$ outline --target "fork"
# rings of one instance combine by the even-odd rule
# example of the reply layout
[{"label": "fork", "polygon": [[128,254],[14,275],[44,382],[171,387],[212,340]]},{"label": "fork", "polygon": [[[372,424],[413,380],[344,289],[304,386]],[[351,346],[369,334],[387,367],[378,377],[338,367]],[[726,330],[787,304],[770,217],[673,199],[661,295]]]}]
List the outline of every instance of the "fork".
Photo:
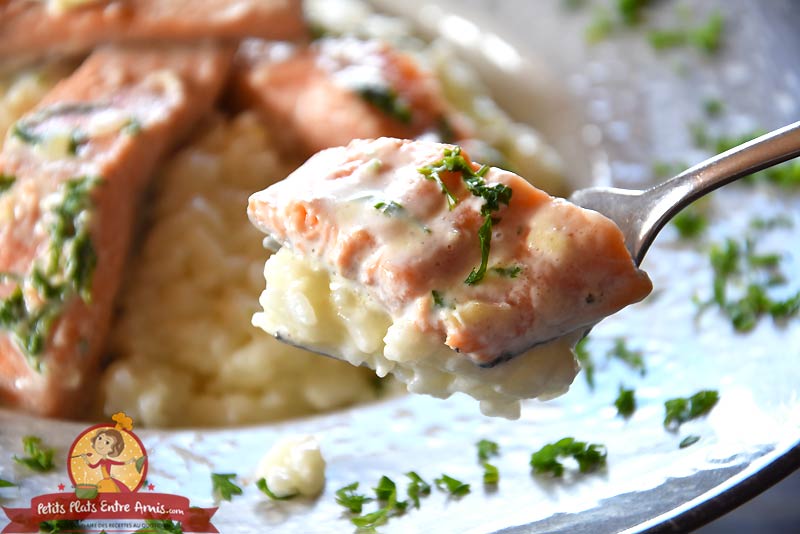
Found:
[{"label": "fork", "polygon": [[601,213],[616,223],[623,233],[626,246],[636,265],[640,265],[647,251],[658,233],[668,221],[690,203],[720,187],[743,177],[800,156],[800,122],[795,122],[717,155],[690,168],[669,180],[645,190],[634,190],[606,187],[588,188],[576,191],[568,198],[572,203]]}]

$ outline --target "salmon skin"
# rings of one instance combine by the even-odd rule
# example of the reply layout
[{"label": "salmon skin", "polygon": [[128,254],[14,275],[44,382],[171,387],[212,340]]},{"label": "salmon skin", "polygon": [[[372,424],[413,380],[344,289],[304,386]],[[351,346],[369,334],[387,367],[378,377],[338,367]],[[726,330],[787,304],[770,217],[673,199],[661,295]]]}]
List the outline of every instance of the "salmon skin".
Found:
[{"label": "salmon skin", "polygon": [[80,3],[73,2],[71,8],[53,9],[61,3],[51,1],[7,0],[0,2],[0,58],[36,57],[50,53],[83,53],[102,43],[170,41],[194,41],[212,39],[238,40],[249,36],[270,39],[300,39],[307,33],[300,0],[97,0]]},{"label": "salmon skin", "polygon": [[444,97],[438,79],[410,55],[394,49],[387,43],[350,37],[320,39],[308,45],[294,45],[249,39],[242,44],[237,54],[234,70],[235,91],[242,105],[260,110],[262,119],[273,132],[284,150],[304,157],[326,148],[344,145],[353,139],[383,137],[416,138],[428,133],[445,142],[468,137],[470,129],[464,118],[454,111]]},{"label": "salmon skin", "polygon": [[223,86],[232,58],[232,50],[209,44],[201,46],[110,48],[96,50],[70,77],[60,82],[31,113],[27,114],[9,129],[0,159],[0,274],[0,401],[45,416],[77,416],[88,403],[126,259],[139,199],[159,159],[211,108]]},{"label": "salmon skin", "polygon": [[433,336],[478,366],[490,367],[536,346],[585,329],[625,306],[643,299],[653,288],[646,274],[635,267],[618,226],[602,215],[546,194],[511,172],[477,165],[458,146],[430,142],[382,138],[356,141],[318,153],[286,179],[250,197],[248,212],[251,221],[276,243],[350,281],[365,291],[396,320],[412,324],[426,335]]}]

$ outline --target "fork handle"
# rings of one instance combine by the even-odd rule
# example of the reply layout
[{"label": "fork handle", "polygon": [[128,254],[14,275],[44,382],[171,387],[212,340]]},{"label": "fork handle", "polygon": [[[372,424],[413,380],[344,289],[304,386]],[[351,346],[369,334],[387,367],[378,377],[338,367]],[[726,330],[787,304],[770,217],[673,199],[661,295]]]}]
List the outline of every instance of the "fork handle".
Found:
[{"label": "fork handle", "polygon": [[634,257],[636,264],[640,264],[646,252],[659,230],[675,215],[690,203],[720,187],[748,175],[784,162],[800,155],[800,121],[768,133],[713,157],[688,169],[675,177],[651,188],[643,192],[640,199],[650,205],[645,210],[649,215],[640,227],[643,231],[635,238],[637,242],[629,244],[629,248],[635,252]]}]

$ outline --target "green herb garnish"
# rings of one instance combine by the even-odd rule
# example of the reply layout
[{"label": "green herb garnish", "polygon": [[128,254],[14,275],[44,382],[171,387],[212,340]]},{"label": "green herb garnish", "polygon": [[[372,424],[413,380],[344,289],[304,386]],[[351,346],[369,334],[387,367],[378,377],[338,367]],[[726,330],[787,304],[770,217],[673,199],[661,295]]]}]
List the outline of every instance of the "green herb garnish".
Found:
[{"label": "green herb garnish", "polygon": [[607,9],[599,8],[594,10],[591,21],[585,31],[585,38],[588,43],[595,44],[608,38],[613,33],[615,26],[611,13]]},{"label": "green herb garnish", "polygon": [[598,469],[606,465],[607,453],[605,446],[598,444],[589,444],[575,440],[574,438],[568,437],[544,446],[538,451],[532,454],[530,464],[533,469],[534,473],[541,474],[549,473],[557,477],[563,476],[565,467],[558,459],[571,457],[577,461],[580,473],[587,473]]},{"label": "green herb garnish", "polygon": [[25,300],[21,280],[10,295],[0,300],[0,327],[11,332],[16,343],[34,369],[39,371],[41,363],[39,356],[43,350],[53,321],[60,315],[66,302],[75,294],[86,302],[91,301],[91,281],[97,259],[90,236],[89,227],[93,205],[91,193],[101,180],[95,177],[82,177],[66,181],[62,185],[62,199],[51,211],[50,223],[47,228],[50,241],[45,264],[35,264],[29,275],[30,285],[38,292],[41,302],[34,305]]},{"label": "green herb garnish", "polygon": [[679,448],[682,449],[690,446],[696,443],[700,440],[700,436],[694,435],[690,435],[685,438],[679,443]]},{"label": "green herb garnish", "polygon": [[234,495],[241,495],[243,492],[242,488],[235,484],[232,479],[236,477],[236,473],[219,474],[213,473],[211,474],[212,486],[212,491],[215,496],[223,500],[230,501]]},{"label": "green herb garnish", "polygon": [[691,204],[679,212],[671,221],[677,230],[681,238],[686,239],[693,239],[699,236],[704,232],[708,225],[708,219],[702,206],[696,202]]},{"label": "green herb garnish", "polygon": [[716,98],[708,98],[703,103],[703,107],[705,114],[709,117],[719,117],[724,111],[724,103],[720,99]]},{"label": "green herb garnish", "polygon": [[522,271],[522,267],[518,265],[507,267],[495,267],[491,268],[492,271],[504,277],[511,278],[517,278]]},{"label": "green herb garnish", "polygon": [[55,449],[44,446],[42,439],[35,436],[26,436],[22,438],[24,452],[28,456],[20,457],[14,456],[13,460],[18,463],[38,472],[47,472],[54,468],[53,458]]},{"label": "green herb garnish", "polygon": [[163,520],[149,519],[145,521],[147,526],[136,531],[136,534],[182,534],[183,532],[181,523],[167,519]]},{"label": "green herb garnish", "polygon": [[442,476],[434,480],[435,485],[440,489],[447,492],[452,496],[460,497],[469,493],[470,493],[470,485],[456,479],[445,474],[442,474]]},{"label": "green herb garnish", "polygon": [[483,462],[482,465],[484,469],[483,478],[484,484],[498,484],[500,476],[498,468],[494,465],[487,462]]},{"label": "green herb garnish", "polygon": [[385,503],[383,507],[374,512],[358,516],[352,517],[351,522],[361,529],[371,529],[375,527],[386,523],[391,516],[403,514],[408,505],[408,501],[399,501],[397,497],[396,485],[392,480],[385,476],[380,479],[377,487],[373,488],[379,501]]},{"label": "green herb garnish", "polygon": [[649,42],[654,49],[661,50],[683,46],[690,45],[710,55],[717,52],[721,48],[724,28],[724,17],[718,12],[713,12],[704,24],[693,28],[674,28],[653,30],[648,33]]},{"label": "green herb garnish", "polygon": [[625,418],[629,418],[636,410],[636,401],[634,391],[633,389],[627,389],[620,385],[618,396],[614,403],[619,415]]},{"label": "green herb garnish", "polygon": [[297,497],[300,493],[295,493],[284,496],[279,496],[272,492],[268,486],[266,479],[262,477],[256,481],[256,487],[263,493],[273,500],[289,500]]},{"label": "green herb garnish", "polygon": [[16,181],[16,177],[12,175],[8,175],[0,172],[0,194],[1,194],[9,190],[13,186]]},{"label": "green herb garnish", "polygon": [[0,477],[0,488],[13,487],[17,486],[13,483],[7,480],[1,479]]},{"label": "green herb garnish", "polygon": [[607,357],[619,359],[635,370],[639,371],[640,375],[644,376],[646,373],[646,369],[642,352],[638,350],[632,350],[627,346],[626,341],[622,338],[617,338],[612,349],[607,353]]},{"label": "green herb garnish", "polygon": [[588,341],[588,336],[584,336],[574,347],[573,351],[579,363],[581,368],[584,372],[585,379],[590,389],[594,389],[595,385],[594,376],[595,370],[595,366],[587,347]]},{"label": "green herb garnish", "polygon": [[373,499],[365,495],[356,493],[359,485],[358,481],[339,489],[335,492],[336,498],[336,502],[340,505],[348,509],[350,512],[360,514],[364,503],[372,501]]},{"label": "green herb garnish", "polygon": [[81,532],[85,532],[81,525],[80,521],[76,520],[66,520],[60,519],[58,520],[52,520],[41,522],[39,524],[39,532],[49,534],[55,534]]},{"label": "green herb garnish", "polygon": [[449,209],[453,209],[458,203],[458,199],[447,187],[441,178],[441,172],[459,172],[467,188],[473,195],[485,199],[480,211],[484,219],[478,233],[481,255],[481,262],[479,267],[473,269],[465,280],[466,285],[474,285],[481,281],[485,275],[488,265],[492,228],[500,220],[495,220],[491,214],[499,209],[501,204],[509,205],[512,194],[512,189],[504,184],[487,185],[483,178],[490,168],[483,164],[477,171],[473,170],[472,164],[462,156],[460,147],[444,149],[444,156],[441,160],[418,169],[419,173],[438,184],[446,198]]},{"label": "green herb garnish", "polygon": [[416,473],[412,471],[405,474],[410,480],[410,481],[407,487],[407,494],[411,502],[414,504],[415,508],[419,509],[420,505],[420,497],[429,495],[431,491],[431,486]]},{"label": "green herb garnish", "polygon": [[491,457],[495,456],[499,456],[499,444],[495,442],[485,439],[481,439],[476,445],[477,449],[478,461],[487,461]]},{"label": "green herb garnish", "polygon": [[713,390],[702,390],[687,398],[676,398],[665,401],[665,413],[664,426],[671,430],[676,430],[681,424],[709,413],[719,400],[719,395],[717,391]]},{"label": "green herb garnish", "polygon": [[365,101],[374,106],[387,115],[404,124],[409,124],[412,119],[412,109],[398,94],[395,90],[389,87],[371,86],[366,86],[356,90],[357,94]]},{"label": "green herb garnish", "polygon": [[617,0],[617,9],[623,21],[628,25],[634,25],[639,24],[642,20],[642,11],[650,2],[650,0]]},{"label": "green herb garnish", "polygon": [[26,144],[36,145],[42,142],[42,137],[34,133],[24,124],[20,122],[15,123],[11,130],[11,135],[19,139]]},{"label": "green herb garnish", "polygon": [[382,201],[375,204],[373,207],[384,214],[389,216],[398,215],[405,211],[404,207],[400,204],[394,201],[384,202]]},{"label": "green herb garnish", "polygon": [[442,295],[439,291],[435,290],[431,290],[431,294],[434,304],[435,307],[440,308],[445,307],[445,303],[444,299]]}]

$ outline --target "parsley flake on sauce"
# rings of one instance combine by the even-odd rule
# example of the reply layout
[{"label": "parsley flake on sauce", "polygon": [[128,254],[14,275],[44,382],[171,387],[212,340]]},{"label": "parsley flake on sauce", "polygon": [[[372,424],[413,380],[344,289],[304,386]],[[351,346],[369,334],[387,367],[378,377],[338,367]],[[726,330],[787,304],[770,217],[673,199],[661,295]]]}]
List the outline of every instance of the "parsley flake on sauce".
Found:
[{"label": "parsley flake on sauce", "polygon": [[14,185],[16,181],[16,177],[12,175],[8,175],[0,172],[0,194],[1,194],[9,190]]},{"label": "parsley flake on sauce", "polygon": [[[39,356],[43,350],[53,321],[60,316],[68,300],[76,295],[87,303],[91,301],[91,284],[97,258],[91,239],[89,226],[94,205],[91,194],[101,182],[100,177],[84,176],[66,181],[61,186],[61,197],[59,202],[43,215],[49,240],[49,247],[44,258],[36,262],[27,277],[27,283],[20,278],[17,285],[7,297],[0,299],[0,327],[10,332],[15,343],[27,358],[32,368],[40,372],[41,362]],[[32,302],[28,301],[22,288],[25,283],[36,290],[37,298]]]},{"label": "parsley flake on sauce", "polygon": [[674,431],[678,429],[680,425],[690,420],[698,418],[710,412],[719,400],[719,393],[714,390],[702,390],[687,398],[680,397],[665,401],[665,413],[664,426],[668,429]]},{"label": "parsley flake on sauce", "polygon": [[532,454],[530,464],[535,474],[544,474],[548,473],[556,477],[561,477],[565,469],[564,465],[558,460],[562,458],[572,458],[577,461],[580,473],[586,473],[594,471],[606,465],[607,453],[605,446],[600,444],[589,444],[585,442],[577,441],[570,436],[553,443],[545,445],[538,451]]},{"label": "parsley flake on sauce", "polygon": [[272,492],[268,486],[266,479],[262,477],[256,481],[256,487],[263,493],[273,500],[289,500],[295,498],[300,494],[295,493],[284,496],[279,496]]},{"label": "parsley flake on sauce", "polygon": [[492,213],[500,209],[501,204],[509,205],[513,190],[504,184],[487,185],[483,178],[489,170],[489,166],[483,165],[477,170],[473,170],[473,165],[462,156],[460,147],[444,149],[444,157],[440,160],[431,164],[418,168],[418,172],[426,178],[435,182],[441,189],[447,200],[448,207],[451,211],[458,204],[458,199],[449,189],[442,179],[441,174],[445,172],[459,172],[468,190],[474,196],[483,198],[485,202],[481,207],[480,214],[484,219],[478,231],[479,244],[481,253],[481,262],[478,268],[473,268],[464,282],[468,285],[478,284],[484,277],[487,270],[491,242],[492,228],[499,220],[492,217]]},{"label": "parsley flake on sauce", "polygon": [[222,500],[231,501],[234,495],[241,495],[243,492],[242,488],[235,484],[232,479],[236,477],[235,473],[220,474],[216,473],[211,473],[212,487],[212,491],[215,496]]},{"label": "parsley flake on sauce", "polygon": [[54,467],[53,458],[55,450],[44,445],[41,438],[34,436],[26,436],[22,438],[24,452],[27,456],[20,457],[14,456],[13,460],[19,464],[23,465],[34,471],[45,472],[52,470]]}]

